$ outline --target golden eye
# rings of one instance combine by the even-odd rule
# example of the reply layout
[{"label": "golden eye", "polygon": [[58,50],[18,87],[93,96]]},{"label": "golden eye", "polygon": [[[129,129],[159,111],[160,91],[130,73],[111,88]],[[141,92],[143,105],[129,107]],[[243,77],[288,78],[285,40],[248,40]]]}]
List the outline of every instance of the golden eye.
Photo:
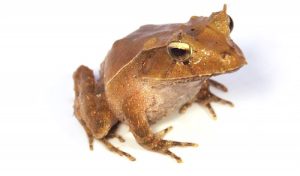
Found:
[{"label": "golden eye", "polygon": [[192,53],[192,48],[187,43],[177,42],[172,42],[170,43],[169,44],[167,48],[168,52],[168,53],[171,57],[173,59],[176,61],[182,62],[187,61],[190,57]]}]

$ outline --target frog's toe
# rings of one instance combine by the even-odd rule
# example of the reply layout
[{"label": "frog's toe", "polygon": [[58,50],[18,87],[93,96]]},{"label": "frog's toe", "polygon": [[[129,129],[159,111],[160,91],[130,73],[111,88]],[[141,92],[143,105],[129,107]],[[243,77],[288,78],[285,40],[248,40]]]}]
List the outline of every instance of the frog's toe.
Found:
[{"label": "frog's toe", "polygon": [[121,156],[125,156],[127,158],[132,161],[134,161],[137,159],[128,153],[123,151],[111,144],[108,140],[109,139],[103,138],[103,139],[99,139],[99,141],[100,141],[112,152],[116,153]]},{"label": "frog's toe", "polygon": [[164,155],[165,154],[173,158],[178,162],[176,163],[182,163],[183,162],[181,158],[169,150],[165,150],[167,151],[164,151]]},{"label": "frog's toe", "polygon": [[233,107],[234,105],[232,102],[225,99],[219,97],[215,95],[214,94],[211,101],[213,102],[220,103],[225,105],[229,105],[229,106]]},{"label": "frog's toe", "polygon": [[228,91],[227,87],[223,84],[211,79],[208,79],[207,81],[210,86],[215,87],[215,88],[225,92],[229,92]]},{"label": "frog's toe", "polygon": [[176,141],[164,140],[160,139],[162,140],[158,140],[158,141],[151,144],[150,150],[164,154],[165,154],[173,158],[179,163],[183,162],[182,161],[182,159],[178,156],[169,150],[172,147],[196,147],[199,145],[194,143],[188,142],[180,142]]},{"label": "frog's toe", "polygon": [[226,100],[216,96],[213,94],[212,94],[209,96],[210,97],[204,100],[202,99],[195,101],[198,103],[201,105],[202,105],[207,108],[209,112],[214,119],[216,119],[217,116],[212,106],[211,105],[212,102],[219,103],[233,107],[235,105],[230,101]]},{"label": "frog's toe", "polygon": [[213,119],[216,119],[217,116],[212,106],[211,107],[211,103],[208,103],[204,105],[208,110],[211,115]]},{"label": "frog's toe", "polygon": [[158,138],[162,138],[169,132],[174,128],[171,126],[169,126],[169,127],[162,130],[156,133],[156,135]]},{"label": "frog's toe", "polygon": [[184,104],[180,107],[179,112],[179,113],[183,114],[182,113],[186,112],[186,111],[192,104],[192,102],[188,102]]}]

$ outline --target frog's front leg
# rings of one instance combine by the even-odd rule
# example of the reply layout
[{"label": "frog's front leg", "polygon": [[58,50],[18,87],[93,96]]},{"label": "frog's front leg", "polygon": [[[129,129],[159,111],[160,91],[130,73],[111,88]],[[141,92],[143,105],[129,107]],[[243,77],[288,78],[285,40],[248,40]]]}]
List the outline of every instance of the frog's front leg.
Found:
[{"label": "frog's front leg", "polygon": [[114,152],[122,156],[126,156],[129,160],[135,160],[135,158],[113,146],[108,140],[109,138],[116,137],[121,141],[124,139],[114,133],[117,126],[118,120],[114,116],[110,109],[106,100],[104,92],[99,92],[97,88],[94,76],[92,70],[84,66],[82,66],[77,69],[73,76],[75,85],[75,96],[74,109],[76,118],[78,119],[84,128],[88,136],[89,140],[89,144],[91,151],[93,148],[93,143],[94,139],[101,141],[109,150]]},{"label": "frog's front leg", "polygon": [[126,120],[136,140],[140,145],[149,150],[157,152],[168,155],[175,159],[178,163],[182,162],[181,158],[176,155],[169,150],[172,147],[178,146],[182,147],[191,146],[197,146],[197,144],[187,142],[183,142],[171,141],[162,139],[166,133],[172,129],[172,127],[167,128],[157,133],[153,133],[149,125],[147,117],[145,111],[145,102],[144,97],[137,93],[127,99],[123,105],[123,111],[126,117]]},{"label": "frog's front leg", "polygon": [[221,98],[213,94],[210,90],[210,86],[214,87],[222,91],[227,92],[228,90],[224,85],[216,81],[209,79],[207,80],[206,80],[198,93],[195,98],[195,102],[196,102],[206,107],[207,108],[214,119],[216,118],[216,114],[214,110],[211,105],[212,102],[220,103],[230,105],[228,106],[233,106],[233,103],[227,100]]}]

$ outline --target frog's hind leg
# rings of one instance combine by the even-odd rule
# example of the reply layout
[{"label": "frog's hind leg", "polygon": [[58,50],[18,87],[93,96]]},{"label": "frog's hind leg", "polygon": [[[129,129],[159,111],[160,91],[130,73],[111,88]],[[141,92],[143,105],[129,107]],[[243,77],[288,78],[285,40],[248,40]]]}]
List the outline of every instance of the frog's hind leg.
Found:
[{"label": "frog's hind leg", "polygon": [[93,147],[93,138],[102,138],[106,136],[110,129],[117,121],[112,114],[109,109],[104,96],[96,93],[96,82],[94,76],[93,71],[88,68],[84,66],[80,66],[74,74],[73,76],[74,82],[75,95],[74,108],[74,112],[76,117],[80,122],[84,128],[88,136],[91,150]]},{"label": "frog's hind leg", "polygon": [[210,90],[210,86],[214,87],[224,92],[226,92],[229,90],[224,85],[216,81],[209,79],[203,83],[203,85],[197,94],[193,101],[185,104],[179,110],[181,113],[186,111],[186,110],[192,103],[193,102],[197,102],[197,103],[206,107],[209,111],[213,118],[216,119],[216,114],[212,106],[211,105],[212,102],[214,102],[228,105],[233,107],[233,103],[227,100],[221,98],[213,94]]},{"label": "frog's hind leg", "polygon": [[117,124],[113,126],[109,132],[104,138],[98,140],[101,142],[107,147],[107,149],[111,151],[112,152],[119,154],[120,156],[124,156],[128,158],[129,160],[134,161],[136,160],[135,157],[134,157],[128,153],[121,150],[113,145],[109,142],[109,139],[116,138],[121,142],[125,142],[124,138],[121,136],[117,134],[116,133],[116,132],[118,128],[120,123],[117,123]]},{"label": "frog's hind leg", "polygon": [[93,146],[94,138],[91,131],[87,128],[85,122],[81,120],[79,120],[79,121],[83,127],[86,133],[88,138],[89,146],[90,150],[93,150]]},{"label": "frog's hind leg", "polygon": [[116,127],[114,127],[118,122],[109,108],[104,92],[99,91],[99,87],[96,83],[94,76],[93,71],[88,68],[84,66],[80,66],[74,74],[73,77],[75,85],[75,96],[74,109],[75,115],[84,128],[87,134],[89,140],[89,144],[91,151],[93,148],[93,143],[94,139],[101,141],[109,150],[117,153],[120,155],[125,156],[131,160],[135,159],[130,155],[120,150],[112,145],[108,140],[110,138],[115,137],[122,141],[125,141],[122,137],[115,134]]}]

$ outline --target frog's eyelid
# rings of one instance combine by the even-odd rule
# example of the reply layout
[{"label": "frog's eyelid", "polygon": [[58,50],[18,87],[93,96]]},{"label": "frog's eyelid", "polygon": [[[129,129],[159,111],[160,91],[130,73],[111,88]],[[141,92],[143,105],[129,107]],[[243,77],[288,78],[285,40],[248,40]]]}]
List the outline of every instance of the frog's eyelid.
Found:
[{"label": "frog's eyelid", "polygon": [[171,42],[168,46],[168,47],[181,49],[184,50],[189,50],[190,48],[191,47],[187,44],[182,42]]}]

